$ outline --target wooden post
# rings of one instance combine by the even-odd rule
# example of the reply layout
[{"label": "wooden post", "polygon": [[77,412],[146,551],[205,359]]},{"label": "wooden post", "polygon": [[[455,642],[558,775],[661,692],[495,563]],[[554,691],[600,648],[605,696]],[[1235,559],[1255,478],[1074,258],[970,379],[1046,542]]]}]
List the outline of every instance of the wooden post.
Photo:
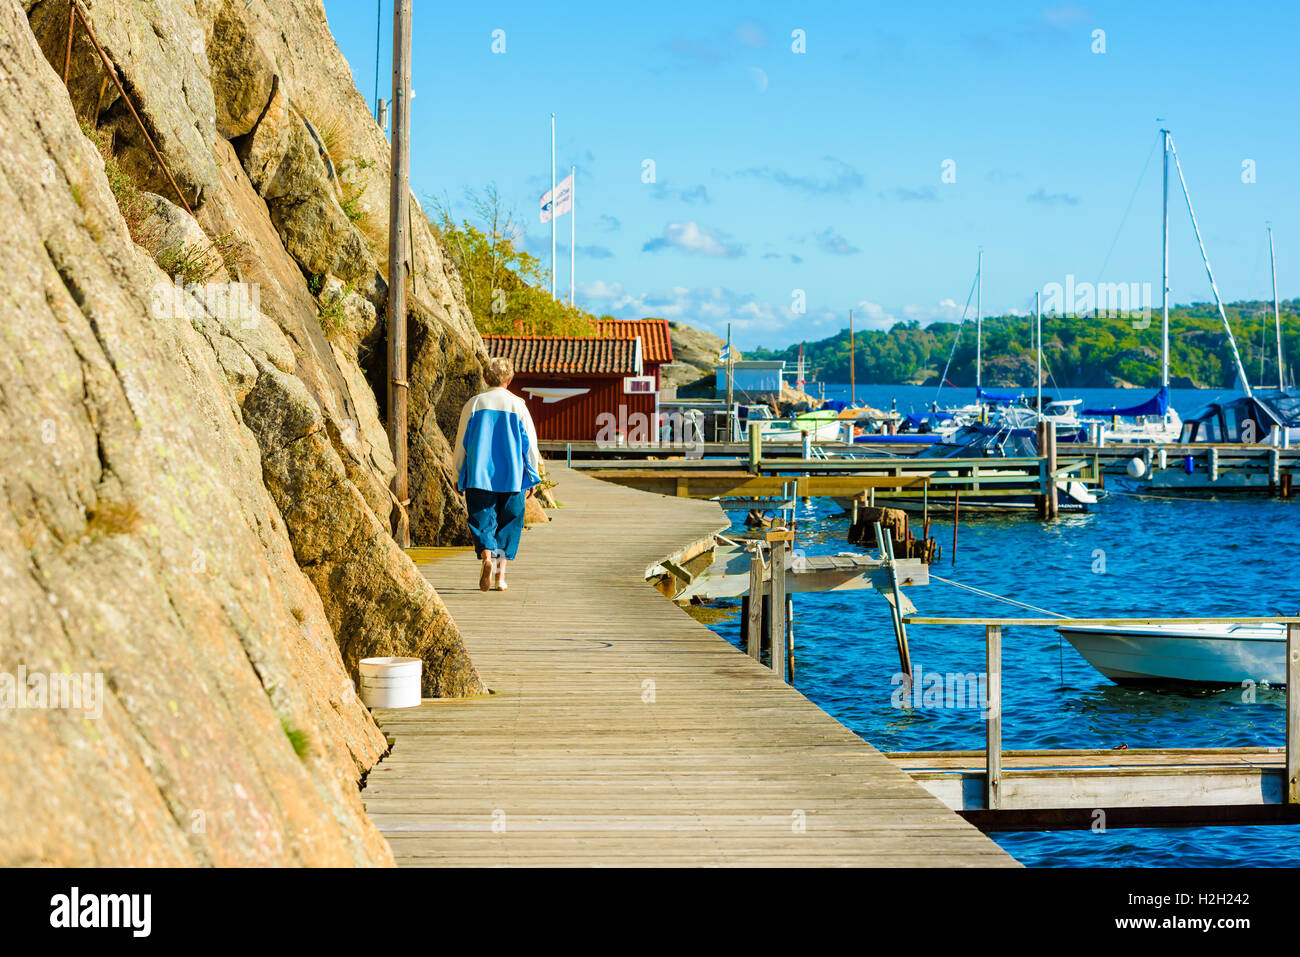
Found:
[{"label": "wooden post", "polygon": [[795,676],[795,651],[794,647],[795,637],[793,595],[787,595],[787,622],[788,644],[787,650],[788,658],[788,681],[793,683]]},{"label": "wooden post", "polygon": [[407,371],[406,292],[409,219],[409,153],[412,14],[413,0],[394,0],[393,114],[391,148],[388,302],[388,429],[396,470],[393,482],[393,491],[397,502],[392,519],[393,536],[401,547],[409,547],[407,432]]},{"label": "wooden post", "polygon": [[762,421],[750,419],[747,424],[749,448],[749,470],[751,474],[758,474],[762,460]]},{"label": "wooden post", "polygon": [[786,681],[786,561],[788,542],[784,537],[771,541],[770,586],[771,591],[770,614],[770,629],[771,664],[773,672],[779,676],[782,681]]},{"label": "wooden post", "polygon": [[891,616],[894,627],[901,671],[906,675],[910,689],[913,675],[902,609],[902,597],[895,564],[891,536],[885,533],[880,522],[875,522],[874,529],[881,560],[888,568],[892,590],[890,598]]},{"label": "wooden post", "polygon": [[757,661],[760,657],[763,607],[763,562],[761,545],[754,543],[751,548],[751,557],[749,583],[749,591],[746,612],[746,642],[748,655]]},{"label": "wooden post", "polygon": [[1300,625],[1291,622],[1287,627],[1286,755],[1286,804],[1300,804],[1300,686]]},{"label": "wooden post", "polygon": [[1041,420],[1037,423],[1036,434],[1039,458],[1039,492],[1037,506],[1037,513],[1040,518],[1045,518],[1049,515],[1047,503],[1050,480],[1047,463],[1047,434],[1051,424]]},{"label": "wooden post", "polygon": [[986,725],[987,729],[986,750],[986,808],[990,810],[1000,809],[1001,803],[1001,645],[1001,625],[987,625],[986,630]]},{"label": "wooden post", "polygon": [[1054,423],[1046,423],[1048,484],[1047,495],[1048,517],[1055,518],[1058,513],[1058,499],[1055,475],[1057,468],[1057,437]]},{"label": "wooden post", "polygon": [[954,491],[954,526],[953,531],[952,554],[950,563],[954,568],[957,552],[957,539],[959,520],[960,490]]}]

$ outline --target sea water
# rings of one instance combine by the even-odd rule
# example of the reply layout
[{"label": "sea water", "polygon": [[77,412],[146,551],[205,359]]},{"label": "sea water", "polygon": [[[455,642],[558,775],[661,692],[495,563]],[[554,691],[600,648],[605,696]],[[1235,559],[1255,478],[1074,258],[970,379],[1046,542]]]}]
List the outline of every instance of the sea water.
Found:
[{"label": "sea water", "polygon": [[[1091,511],[1044,522],[1028,516],[961,516],[954,560],[952,519],[934,517],[931,530],[944,550],[933,574],[1070,616],[1251,616],[1300,613],[1300,579],[1292,569],[1300,548],[1300,502],[1253,497],[1157,499],[1123,495],[1114,486]],[[1009,627],[1003,637],[1003,748],[1158,748],[1283,746],[1285,693],[1278,689],[1121,688],[1098,673],[1051,629]],[[888,605],[873,591],[795,594],[796,688],[882,751],[983,749],[984,733],[978,702],[964,706],[900,707],[898,658]],[[1121,829],[991,835],[1025,865],[1041,866],[1300,866],[1300,826]],[[984,672],[983,628],[915,625],[907,631],[914,670],[959,675]],[[846,545],[849,517],[828,499],[797,503],[798,547],[810,555],[859,550]],[[1016,616],[1031,613],[936,581],[906,591],[922,616]],[[722,637],[741,645],[739,616],[712,626]],[[728,508],[735,534],[742,534],[746,507]]]}]

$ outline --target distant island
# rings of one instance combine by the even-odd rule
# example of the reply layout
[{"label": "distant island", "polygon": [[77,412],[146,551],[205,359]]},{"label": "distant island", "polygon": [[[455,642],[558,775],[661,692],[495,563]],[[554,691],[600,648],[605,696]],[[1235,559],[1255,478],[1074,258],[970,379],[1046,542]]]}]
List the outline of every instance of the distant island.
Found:
[{"label": "distant island", "polygon": [[[1145,328],[1145,318],[1043,316],[1045,378],[1060,387],[1154,388],[1160,385],[1160,315],[1157,307]],[[959,328],[957,322],[937,321],[923,327],[916,321],[905,321],[885,330],[855,331],[856,379],[859,383],[938,385]],[[1191,388],[1231,388],[1236,383],[1231,350],[1213,303],[1195,303],[1170,310],[1171,386]],[[983,318],[982,383],[990,387],[1024,385],[1035,381],[1034,316],[998,316]],[[1251,383],[1277,384],[1277,364],[1272,302],[1242,301],[1224,305]],[[849,334],[847,326],[829,338],[803,343],[805,366],[822,382],[849,382]],[[976,341],[974,320],[960,324],[960,336],[946,376],[950,385],[973,388],[975,381]],[[1294,365],[1300,357],[1300,298],[1281,303],[1285,381],[1292,382]],[[780,359],[792,364],[798,361],[799,343],[776,349],[759,347],[745,351],[746,359]]]}]

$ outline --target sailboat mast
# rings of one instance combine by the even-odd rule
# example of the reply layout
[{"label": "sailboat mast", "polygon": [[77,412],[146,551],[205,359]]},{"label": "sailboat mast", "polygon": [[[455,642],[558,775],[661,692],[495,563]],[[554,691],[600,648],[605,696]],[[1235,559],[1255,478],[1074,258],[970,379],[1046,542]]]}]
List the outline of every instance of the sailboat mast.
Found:
[{"label": "sailboat mast", "polygon": [[1195,234],[1219,314],[1232,351],[1236,371],[1246,395],[1251,396],[1252,392],[1230,324],[1227,318],[1212,270],[1191,202],[1189,193],[1176,150],[1170,138],[1166,138],[1174,158],[1175,169],[1178,174]]},{"label": "sailboat mast", "polygon": [[850,350],[850,369],[851,391],[851,406],[856,408],[856,385],[855,358],[856,354],[855,349],[853,319],[853,313],[850,308],[849,314]]},{"label": "sailboat mast", "polygon": [[981,364],[982,360],[981,353],[982,331],[982,248],[978,256],[977,279],[977,315],[976,319],[977,333],[976,378],[976,387],[978,391],[981,386]]},{"label": "sailboat mast", "polygon": [[1168,310],[1169,288],[1168,203],[1168,187],[1169,131],[1162,128],[1163,156],[1162,236],[1162,361],[1161,382],[1163,390],[1169,387],[1169,315]]},{"label": "sailboat mast", "polygon": [[1037,406],[1039,417],[1042,418],[1042,325],[1041,302],[1041,291],[1036,291],[1036,308],[1037,326],[1036,330],[1037,376]]},{"label": "sailboat mast", "polygon": [[1276,339],[1278,380],[1278,387],[1280,391],[1284,390],[1283,372],[1284,364],[1278,295],[1277,289],[1273,237],[1270,225],[1268,231],[1271,270]]}]

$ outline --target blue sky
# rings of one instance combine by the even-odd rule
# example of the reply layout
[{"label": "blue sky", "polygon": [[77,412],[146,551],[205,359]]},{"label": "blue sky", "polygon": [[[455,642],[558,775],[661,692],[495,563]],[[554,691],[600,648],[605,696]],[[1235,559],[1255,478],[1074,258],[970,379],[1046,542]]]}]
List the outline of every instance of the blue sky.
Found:
[{"label": "blue sky", "polygon": [[[934,3],[928,4],[610,3],[447,5],[415,0],[412,178],[422,203],[440,196],[464,214],[464,192],[494,183],[523,227],[527,248],[549,262],[550,232],[537,218],[537,198],[550,184],[550,112],[556,112],[559,178],[576,164],[578,303],[598,314],[666,316],[723,334],[729,320],[740,348],[821,338],[845,326],[850,307],[861,327],[960,316],[983,247],[985,314],[1030,309],[1035,291],[1052,282],[1150,282],[1159,305],[1160,165],[1157,116],[1172,130],[1218,284],[1226,300],[1271,297],[1265,221],[1274,224],[1282,298],[1296,296],[1300,264],[1300,128],[1295,121],[1296,68],[1287,54],[1300,20],[1292,3]],[[373,99],[377,8],[375,0],[325,0],[331,26],[366,98]],[[1171,183],[1171,295],[1176,303],[1212,298],[1176,178]],[[381,97],[391,84],[391,0],[382,0]],[[560,288],[569,288],[568,216],[558,220]],[[492,52],[496,30],[504,31],[505,53]],[[805,53],[793,52],[795,30],[805,37]],[[1245,162],[1253,161],[1254,182],[1242,182]],[[655,182],[645,183],[645,160],[653,160]]]}]

